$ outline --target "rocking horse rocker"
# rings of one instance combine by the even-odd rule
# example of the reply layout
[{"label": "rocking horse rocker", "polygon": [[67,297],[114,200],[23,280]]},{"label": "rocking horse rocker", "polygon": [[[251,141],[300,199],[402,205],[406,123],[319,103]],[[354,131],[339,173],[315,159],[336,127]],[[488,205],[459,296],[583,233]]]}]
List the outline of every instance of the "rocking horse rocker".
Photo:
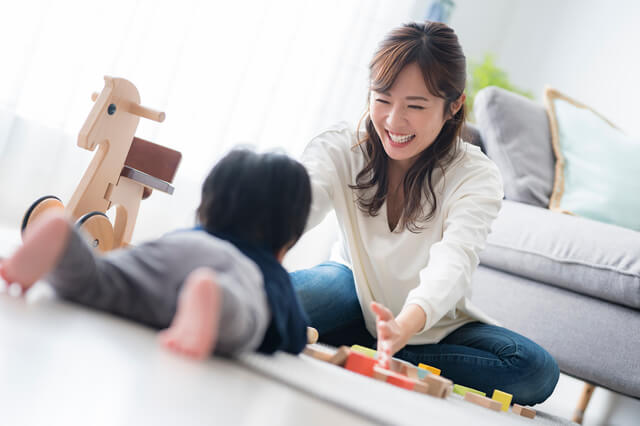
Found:
[{"label": "rocking horse rocker", "polygon": [[[127,246],[131,240],[141,200],[147,198],[154,188],[172,195],[174,189],[171,183],[181,159],[181,153],[134,136],[140,117],[162,122],[165,114],[140,105],[140,96],[135,86],[126,79],[105,76],[105,86],[101,92],[92,94],[92,99],[95,103],[78,136],[78,146],[91,151],[98,149],[66,207],[58,197],[48,195],[40,198],[31,205],[24,216],[21,228],[23,233],[30,224],[46,211],[55,209],[64,210],[89,237],[92,247],[102,252]],[[112,225],[106,213],[112,206],[116,207],[115,225]]]}]

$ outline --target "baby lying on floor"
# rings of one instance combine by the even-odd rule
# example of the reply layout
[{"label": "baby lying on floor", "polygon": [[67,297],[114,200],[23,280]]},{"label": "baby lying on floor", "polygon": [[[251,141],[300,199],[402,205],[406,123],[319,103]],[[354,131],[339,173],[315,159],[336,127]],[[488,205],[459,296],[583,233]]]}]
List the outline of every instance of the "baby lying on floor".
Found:
[{"label": "baby lying on floor", "polygon": [[281,350],[296,354],[302,351],[307,341],[307,318],[300,306],[287,273],[281,264],[283,257],[302,235],[310,209],[311,189],[307,172],[300,163],[282,154],[259,154],[246,150],[235,150],[226,155],[210,172],[202,186],[202,199],[197,211],[198,227],[190,230],[177,231],[138,246],[97,255],[64,216],[51,213],[25,230],[24,243],[12,256],[0,262],[0,276],[8,283],[19,283],[26,292],[36,281],[45,278],[62,298],[121,316],[160,329],[159,340],[166,347],[194,358],[204,358],[213,353],[229,356],[246,351],[269,353]]}]

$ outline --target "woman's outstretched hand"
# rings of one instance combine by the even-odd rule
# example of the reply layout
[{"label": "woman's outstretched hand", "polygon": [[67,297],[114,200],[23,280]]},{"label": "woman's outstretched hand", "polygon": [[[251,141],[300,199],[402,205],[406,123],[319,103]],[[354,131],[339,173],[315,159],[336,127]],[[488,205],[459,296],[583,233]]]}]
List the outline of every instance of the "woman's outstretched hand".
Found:
[{"label": "woman's outstretched hand", "polygon": [[381,366],[388,368],[390,358],[405,345],[409,338],[405,334],[389,309],[382,305],[376,302],[371,302],[370,308],[376,315],[377,343],[378,359]]},{"label": "woman's outstretched hand", "polygon": [[404,347],[412,336],[423,328],[426,320],[426,315],[422,309],[416,305],[410,305],[406,306],[396,319],[391,311],[382,304],[375,302],[371,302],[370,308],[376,316],[377,341],[378,359],[380,364],[384,367],[388,368],[389,359],[397,352]]}]

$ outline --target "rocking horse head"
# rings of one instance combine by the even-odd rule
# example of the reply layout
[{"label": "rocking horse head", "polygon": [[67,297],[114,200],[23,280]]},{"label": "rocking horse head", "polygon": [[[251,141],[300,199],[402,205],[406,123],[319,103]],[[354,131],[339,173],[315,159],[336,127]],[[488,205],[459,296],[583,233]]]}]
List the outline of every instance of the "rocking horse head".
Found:
[{"label": "rocking horse head", "polygon": [[92,98],[95,102],[93,107],[80,131],[78,138],[78,146],[93,151],[97,145],[102,143],[115,144],[124,144],[131,145],[140,117],[150,118],[161,123],[165,117],[164,112],[158,112],[140,105],[140,97],[137,89],[132,83],[125,79],[105,76],[105,86],[101,92],[92,94]]}]

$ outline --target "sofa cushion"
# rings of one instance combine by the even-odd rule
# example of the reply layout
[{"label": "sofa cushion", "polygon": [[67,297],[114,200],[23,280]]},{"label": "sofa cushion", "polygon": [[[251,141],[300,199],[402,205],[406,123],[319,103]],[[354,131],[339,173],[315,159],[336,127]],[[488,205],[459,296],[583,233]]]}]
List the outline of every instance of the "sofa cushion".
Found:
[{"label": "sofa cushion", "polygon": [[573,291],[635,308],[640,310],[640,232],[575,216],[566,215],[542,208],[505,200],[502,209],[494,223],[485,249],[480,255],[481,264],[531,279],[569,289]]},{"label": "sofa cushion", "polygon": [[640,139],[625,135],[602,116],[589,107],[576,101],[552,88],[545,88],[545,100],[549,115],[553,147],[556,159],[555,182],[549,206],[552,210],[570,213],[640,231],[640,198],[634,195],[640,194]]},{"label": "sofa cushion", "polygon": [[486,153],[497,165],[503,175],[505,198],[539,206],[547,207],[552,189],[554,173],[554,163],[549,126],[546,110],[542,105],[517,94],[495,87],[488,87],[478,92],[474,104],[476,123],[480,131]]}]

